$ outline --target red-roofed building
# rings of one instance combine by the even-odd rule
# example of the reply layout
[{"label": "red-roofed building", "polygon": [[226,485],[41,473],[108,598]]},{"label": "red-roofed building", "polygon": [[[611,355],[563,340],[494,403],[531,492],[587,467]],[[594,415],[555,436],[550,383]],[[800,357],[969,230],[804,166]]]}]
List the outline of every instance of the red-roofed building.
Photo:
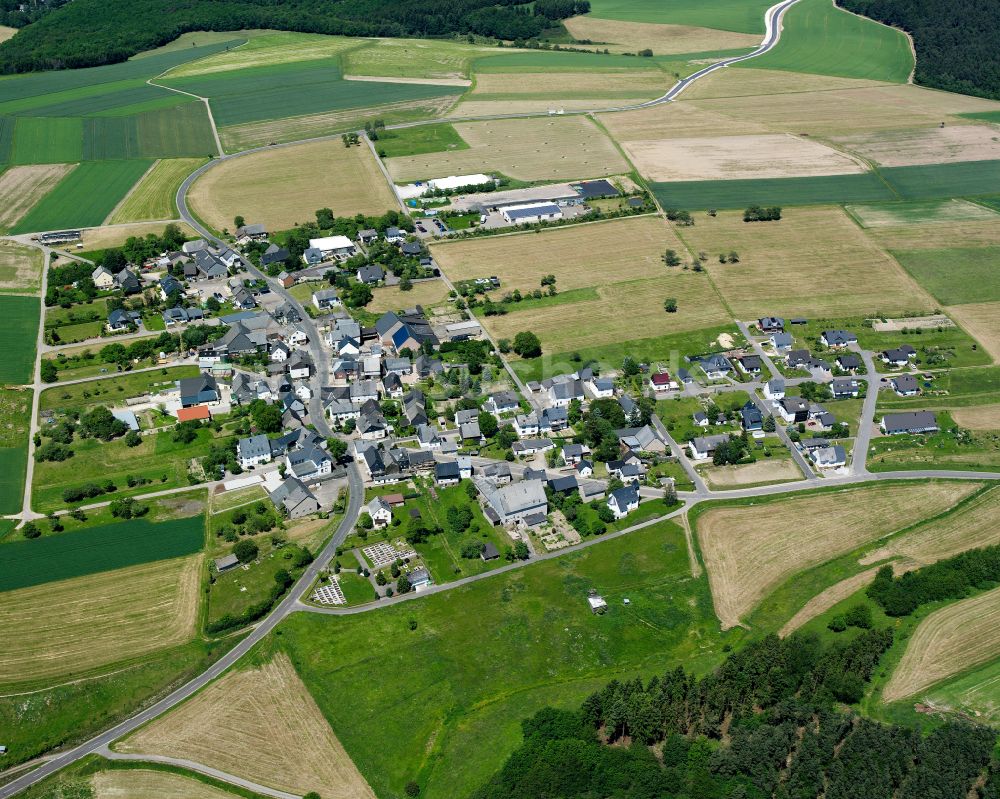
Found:
[{"label": "red-roofed building", "polygon": [[650,380],[650,384],[653,391],[665,391],[671,389],[675,389],[678,387],[676,383],[671,377],[668,372],[662,372],[651,375]]},{"label": "red-roofed building", "polygon": [[190,407],[177,409],[177,417],[179,422],[198,420],[202,421],[209,420],[211,417],[208,406],[203,405],[199,405]]}]

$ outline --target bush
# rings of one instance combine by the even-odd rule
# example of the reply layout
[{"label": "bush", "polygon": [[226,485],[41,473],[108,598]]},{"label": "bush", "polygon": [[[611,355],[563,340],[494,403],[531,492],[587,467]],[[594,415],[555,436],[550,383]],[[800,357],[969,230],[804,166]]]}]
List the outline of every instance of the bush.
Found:
[{"label": "bush", "polygon": [[248,563],[253,561],[258,557],[259,549],[256,543],[251,540],[245,539],[238,542],[234,548],[233,553],[241,563]]},{"label": "bush", "polygon": [[41,536],[41,529],[34,523],[29,521],[21,528],[23,537],[27,539],[35,539]]},{"label": "bush", "polygon": [[485,547],[485,543],[480,540],[470,539],[463,544],[461,550],[462,557],[468,559],[474,559],[480,557]]}]

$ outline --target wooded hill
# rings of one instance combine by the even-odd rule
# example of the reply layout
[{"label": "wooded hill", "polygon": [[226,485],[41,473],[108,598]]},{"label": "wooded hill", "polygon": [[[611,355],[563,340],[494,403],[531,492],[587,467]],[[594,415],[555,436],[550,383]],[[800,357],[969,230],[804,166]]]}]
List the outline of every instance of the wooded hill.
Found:
[{"label": "wooded hill", "polygon": [[912,35],[917,56],[915,82],[928,86],[966,94],[1000,99],[1000,2],[995,0],[878,0],[836,0],[843,8],[904,30]]},{"label": "wooded hill", "polygon": [[837,701],[856,702],[893,637],[890,629],[863,631],[849,643],[823,646],[815,635],[795,635],[783,641],[772,635],[730,656],[717,671],[699,680],[680,668],[648,681],[612,682],[588,698],[578,712],[545,709],[522,723],[524,743],[474,799],[587,799],[612,796],[618,799],[816,799],[926,799],[930,797],[996,799],[1000,785],[1000,764],[990,758],[997,738],[995,730],[962,722],[949,722],[925,737],[907,728],[879,723],[842,711]]},{"label": "wooded hill", "polygon": [[507,40],[523,40],[537,37],[556,20],[589,10],[588,0],[540,0],[528,8],[523,0],[308,0],[288,0],[279,4],[264,0],[74,0],[42,16],[0,47],[0,71],[6,73],[96,66],[122,61],[139,52],[162,46],[185,32],[202,30],[227,31],[264,28],[339,35],[392,37],[415,36],[433,37],[470,33]]}]

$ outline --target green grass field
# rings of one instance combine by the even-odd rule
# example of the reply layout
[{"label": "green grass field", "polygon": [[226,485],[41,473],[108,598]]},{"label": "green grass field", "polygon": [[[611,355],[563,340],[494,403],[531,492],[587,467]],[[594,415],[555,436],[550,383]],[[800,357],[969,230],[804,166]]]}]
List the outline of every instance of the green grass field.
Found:
[{"label": "green grass field", "polygon": [[883,168],[879,172],[903,199],[944,198],[995,194],[1000,177],[1000,161],[994,160]]},{"label": "green grass field", "polygon": [[89,302],[76,304],[68,308],[59,306],[46,307],[44,324],[46,329],[53,328],[85,321],[104,320],[107,315],[107,299],[100,297]]},{"label": "green grass field", "polygon": [[281,64],[188,78],[164,79],[169,85],[210,99],[216,123],[223,126],[377,105],[461,93],[461,87],[350,81],[342,80],[338,58],[315,61]]},{"label": "green grass field", "polygon": [[29,391],[4,389],[0,391],[0,513],[15,513],[20,512],[26,471],[28,435],[27,419],[30,414],[31,398]]},{"label": "green grass field", "polygon": [[464,141],[452,125],[446,124],[421,126],[395,131],[380,132],[376,146],[380,154],[384,153],[384,157],[398,157],[453,150],[469,149],[469,145]]},{"label": "green grass field", "polygon": [[[471,795],[520,741],[520,719],[545,705],[572,707],[612,677],[659,673],[680,663],[701,673],[719,661],[723,641],[734,643],[744,634],[736,629],[723,636],[714,617],[706,577],[692,579],[683,532],[673,523],[663,523],[590,548],[447,592],[329,624],[308,614],[296,614],[281,625],[278,644],[285,648],[351,757],[378,795],[400,795],[407,780],[418,780],[427,798]],[[585,600],[590,587],[599,590],[610,606],[605,616],[592,615]]]},{"label": "green grass field", "polygon": [[37,164],[71,162],[79,161],[82,157],[83,124],[81,119],[67,118],[54,118],[22,117],[17,119],[14,128],[10,161],[15,164]]},{"label": "green grass field", "polygon": [[177,213],[175,201],[176,193],[180,185],[187,176],[205,162],[199,159],[167,159],[156,162],[152,168],[133,188],[114,212],[109,221],[113,224],[151,220],[172,219]]},{"label": "green grass field", "polygon": [[5,355],[0,364],[0,384],[10,384],[21,385],[30,382],[33,372],[40,310],[39,301],[37,297],[2,295],[0,299],[0,317],[5,321],[0,327],[0,349]]},{"label": "green grass field", "polygon": [[204,544],[204,520],[201,515],[188,518],[152,523],[144,519],[86,528],[70,534],[43,537],[35,540],[14,541],[0,548],[0,591],[6,591],[191,554],[200,551]]},{"label": "green grass field", "polygon": [[[476,60],[473,65],[475,73],[506,73],[556,71],[574,72],[589,71],[613,72],[634,69],[648,70],[657,68],[658,58],[640,58],[622,55],[584,52],[534,50],[530,51],[488,56]],[[672,60],[678,56],[670,56]]]},{"label": "green grass field", "polygon": [[[949,431],[956,425],[947,411],[938,411],[937,417],[941,432],[925,435],[895,435],[872,439],[869,450],[868,469],[873,472],[934,469],[980,471],[996,471],[1000,465],[1000,437],[990,432],[975,432],[960,440]],[[881,410],[875,417],[880,418]]]},{"label": "green grass field", "polygon": [[217,151],[207,113],[202,103],[193,102],[166,109],[148,111],[130,116],[100,116],[83,119],[83,160],[117,160],[151,158],[169,158],[212,155]]},{"label": "green grass field", "polygon": [[376,599],[376,594],[369,580],[353,571],[342,571],[338,577],[340,586],[348,605],[352,606],[366,604]]},{"label": "green grass field", "polygon": [[784,33],[778,45],[770,52],[739,65],[748,68],[772,69],[905,83],[914,67],[914,60],[906,36],[901,32],[841,9],[828,0],[802,0],[787,12],[783,20]]},{"label": "green grass field", "polygon": [[141,372],[119,374],[98,380],[64,386],[57,385],[43,391],[40,398],[40,410],[51,410],[66,411],[73,410],[84,411],[87,407],[98,404],[113,405],[122,403],[129,398],[170,388],[178,380],[183,378],[197,376],[199,372],[196,366],[181,366]]},{"label": "green grass field", "polygon": [[660,203],[667,208],[678,208],[691,210],[743,208],[751,204],[784,206],[883,201],[897,199],[891,189],[873,172],[804,178],[780,178],[663,182],[651,183],[651,189]]},{"label": "green grass field", "polygon": [[83,163],[62,180],[27,214],[15,226],[12,233],[26,233],[72,227],[88,227],[99,226],[120,201],[149,168],[152,162],[148,160],[129,160],[125,161],[96,161]]},{"label": "green grass field", "polygon": [[764,33],[764,13],[771,4],[768,0],[706,0],[700,3],[689,0],[592,0],[590,13],[592,17],[624,21],[699,26],[746,33]]},{"label": "green grass field", "polygon": [[893,256],[898,260],[914,279],[944,305],[952,305],[1000,300],[1000,249],[987,247],[955,247],[942,249],[899,251],[892,251]]},{"label": "green grass field", "polygon": [[[976,717],[976,721],[983,724],[996,725],[1000,720],[1000,659],[992,662],[940,684],[922,693],[932,705]],[[906,706],[912,705],[912,701],[907,701]]]}]

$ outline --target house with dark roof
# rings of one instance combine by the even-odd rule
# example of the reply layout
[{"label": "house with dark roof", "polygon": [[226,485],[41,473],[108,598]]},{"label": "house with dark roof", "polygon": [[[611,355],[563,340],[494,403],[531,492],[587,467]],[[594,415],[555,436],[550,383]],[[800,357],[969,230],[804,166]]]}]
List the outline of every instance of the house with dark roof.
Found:
[{"label": "house with dark roof", "polygon": [[885,363],[893,367],[900,368],[907,366],[910,360],[916,356],[916,350],[910,345],[904,343],[901,347],[885,350],[880,353],[880,359]]},{"label": "house with dark roof", "polygon": [[891,385],[896,394],[900,396],[914,396],[918,394],[920,390],[918,381],[912,374],[903,374],[891,379]]},{"label": "house with dark roof", "polygon": [[485,410],[495,415],[499,415],[516,412],[520,408],[518,395],[511,391],[502,391],[491,394],[484,403]]},{"label": "house with dark roof", "polygon": [[370,285],[374,285],[382,281],[385,277],[385,273],[381,266],[374,264],[368,264],[358,269],[356,277],[359,282]]},{"label": "house with dark roof", "polygon": [[757,322],[757,326],[762,332],[769,333],[784,331],[785,324],[785,320],[780,317],[765,316],[758,319]]},{"label": "house with dark roof", "polygon": [[400,314],[388,312],[378,319],[375,326],[376,333],[383,345],[390,346],[398,353],[405,349],[415,352],[426,342],[435,347],[440,343],[433,331],[429,322],[420,308],[416,308],[411,311]]},{"label": "house with dark roof", "polygon": [[752,401],[748,400],[740,409],[739,413],[742,427],[745,431],[756,434],[758,433],[762,434],[764,418],[762,413]]},{"label": "house with dark roof", "polygon": [[732,366],[730,362],[724,355],[718,354],[700,357],[697,361],[708,378],[713,380],[725,378],[732,370]]},{"label": "house with dark roof", "polygon": [[115,275],[115,283],[117,288],[126,296],[138,293],[142,290],[140,282],[136,276],[127,266]]},{"label": "house with dark roof", "polygon": [[826,330],[821,333],[820,340],[823,345],[830,348],[842,348],[857,342],[857,338],[855,334],[845,330]]},{"label": "house with dark roof", "polygon": [[203,373],[196,377],[180,379],[178,385],[181,407],[185,408],[203,404],[217,404],[220,400],[220,394],[217,382],[214,377],[208,374]]},{"label": "house with dark roof", "polygon": [[238,227],[235,233],[236,243],[242,247],[251,242],[265,240],[268,234],[266,226],[262,224],[256,223],[255,224],[245,225]]},{"label": "house with dark roof", "polygon": [[852,378],[834,378],[830,384],[830,390],[834,399],[857,398],[860,393],[860,382]]},{"label": "house with dark roof", "polygon": [[611,492],[607,500],[607,506],[612,512],[617,520],[627,516],[631,512],[637,509],[639,505],[639,496],[637,491],[633,485],[627,485]]},{"label": "house with dark roof", "polygon": [[288,476],[269,496],[274,505],[281,510],[291,519],[297,519],[316,513],[321,509],[318,501],[301,480],[293,476]]},{"label": "house with dark roof", "polygon": [[[291,255],[288,249],[274,244],[271,244],[261,256],[260,261],[261,267],[266,267],[273,264],[282,263],[289,259]],[[285,273],[286,278],[291,277],[294,285],[294,277]],[[279,274],[279,280],[282,278]]]},{"label": "house with dark roof", "polygon": [[937,423],[935,414],[930,411],[915,411],[911,412],[888,413],[884,415],[880,423],[881,431],[888,435],[907,433],[911,434],[936,432],[940,429]]},{"label": "house with dark roof", "polygon": [[808,419],[809,403],[801,397],[793,396],[784,396],[777,404],[777,408],[782,419],[787,423],[793,423],[804,422]]},{"label": "house with dark roof", "polygon": [[713,457],[716,448],[721,444],[729,440],[729,434],[719,434],[715,435],[694,438],[688,445],[692,460],[702,461]]},{"label": "house with dark roof", "polygon": [[791,335],[783,331],[779,331],[772,334],[769,340],[773,348],[777,351],[783,351],[790,350],[794,341]]},{"label": "house with dark roof", "polygon": [[114,310],[109,313],[106,325],[107,330],[111,332],[119,332],[124,331],[134,324],[133,320],[129,312],[120,308]]},{"label": "house with dark roof", "polygon": [[440,486],[448,486],[458,484],[461,478],[461,472],[458,462],[450,461],[436,464],[435,469],[435,481]]}]

